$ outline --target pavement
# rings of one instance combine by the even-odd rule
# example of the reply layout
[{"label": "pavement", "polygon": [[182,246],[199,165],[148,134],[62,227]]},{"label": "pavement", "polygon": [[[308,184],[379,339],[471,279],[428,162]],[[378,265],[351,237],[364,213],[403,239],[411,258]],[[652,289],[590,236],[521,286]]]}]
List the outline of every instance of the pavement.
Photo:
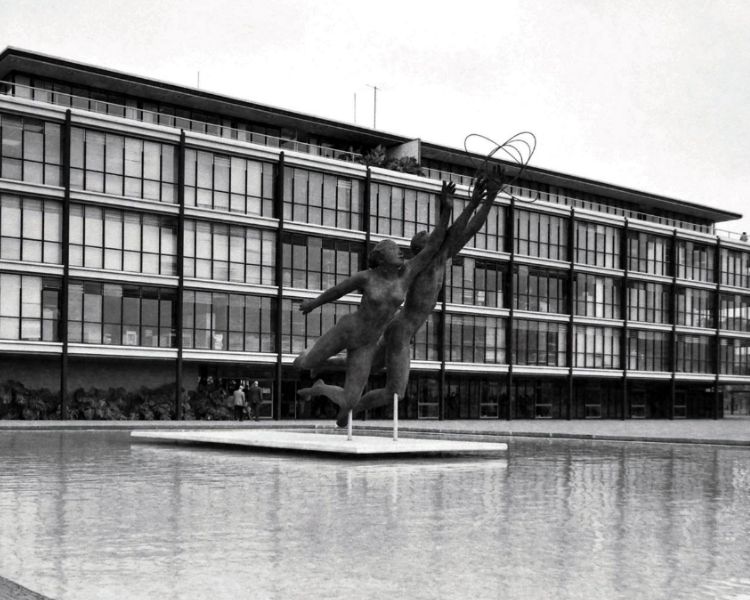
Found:
[{"label": "pavement", "polygon": [[[551,438],[724,445],[750,447],[750,416],[735,417],[719,419],[680,420],[541,420],[399,420],[399,436],[426,437],[481,441],[492,441],[497,438]],[[336,428],[332,420],[314,420],[280,421],[262,420],[241,422],[231,421],[0,421],[0,434],[5,431],[90,430],[147,430],[162,429],[173,430],[188,429],[217,430],[278,428],[284,430],[304,429],[326,432]],[[394,425],[391,420],[355,420],[353,424],[354,435],[368,433],[387,435]]]}]

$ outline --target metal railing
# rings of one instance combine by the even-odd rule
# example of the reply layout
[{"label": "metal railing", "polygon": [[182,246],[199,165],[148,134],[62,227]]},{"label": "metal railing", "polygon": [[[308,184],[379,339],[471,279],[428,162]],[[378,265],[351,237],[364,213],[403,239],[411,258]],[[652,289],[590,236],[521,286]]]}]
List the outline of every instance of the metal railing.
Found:
[{"label": "metal railing", "polygon": [[107,115],[175,128],[229,139],[253,143],[349,162],[362,162],[362,154],[325,145],[312,144],[242,128],[234,128],[222,123],[203,121],[145,109],[136,106],[80,96],[33,86],[29,86],[12,82],[2,81],[0,85],[0,94],[67,107],[80,109]]}]

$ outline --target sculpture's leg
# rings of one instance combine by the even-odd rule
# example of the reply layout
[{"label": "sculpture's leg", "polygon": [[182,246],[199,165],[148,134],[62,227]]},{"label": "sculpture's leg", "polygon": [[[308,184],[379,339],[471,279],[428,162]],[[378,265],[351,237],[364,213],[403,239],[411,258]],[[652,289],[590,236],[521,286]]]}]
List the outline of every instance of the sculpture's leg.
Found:
[{"label": "sculpture's leg", "polygon": [[391,335],[386,343],[387,345],[386,387],[370,391],[362,397],[355,407],[356,412],[389,405],[392,403],[394,392],[401,398],[405,395],[409,377],[411,349],[410,344],[410,331],[406,330],[399,332],[399,336]]},{"label": "sculpture's leg", "polygon": [[321,379],[317,379],[311,387],[299,389],[296,393],[304,398],[308,398],[314,396],[326,396],[339,406],[344,402],[344,388],[338,386],[327,384]]},{"label": "sculpture's leg", "polygon": [[343,427],[347,425],[348,421],[348,412],[353,409],[356,404],[360,399],[364,388],[367,382],[376,350],[376,344],[371,344],[348,351],[346,377],[343,395],[341,396],[342,402],[339,406],[339,412],[337,418],[337,425]]},{"label": "sculpture's leg", "polygon": [[342,319],[332,328],[325,333],[314,343],[312,347],[301,352],[295,359],[293,366],[298,370],[315,370],[325,363],[327,359],[337,354],[346,348],[347,339],[349,331],[344,327],[344,320]]}]

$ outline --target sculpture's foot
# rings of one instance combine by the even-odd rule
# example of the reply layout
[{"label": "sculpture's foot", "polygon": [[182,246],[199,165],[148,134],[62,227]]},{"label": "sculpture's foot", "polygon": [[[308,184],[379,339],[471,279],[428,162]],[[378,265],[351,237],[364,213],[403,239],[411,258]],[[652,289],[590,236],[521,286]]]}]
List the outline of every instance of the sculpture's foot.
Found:
[{"label": "sculpture's foot", "polygon": [[345,406],[340,406],[336,421],[337,427],[344,428],[348,427],[349,417],[350,408]]},{"label": "sculpture's foot", "polygon": [[305,399],[315,396],[322,395],[322,389],[325,384],[321,379],[317,379],[311,387],[299,389],[297,392],[298,395]]}]

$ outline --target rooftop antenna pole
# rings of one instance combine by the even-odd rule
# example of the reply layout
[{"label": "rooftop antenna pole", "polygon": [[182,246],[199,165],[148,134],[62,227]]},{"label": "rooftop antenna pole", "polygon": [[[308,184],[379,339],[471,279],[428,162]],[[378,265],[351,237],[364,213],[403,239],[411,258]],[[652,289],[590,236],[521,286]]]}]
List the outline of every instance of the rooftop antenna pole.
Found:
[{"label": "rooftop antenna pole", "polygon": [[367,83],[368,87],[373,87],[373,95],[374,93],[373,100],[373,129],[377,128],[376,127],[377,102],[377,92],[379,88],[377,86],[368,84]]},{"label": "rooftop antenna pole", "polygon": [[200,71],[197,71],[197,88],[200,89]]}]

